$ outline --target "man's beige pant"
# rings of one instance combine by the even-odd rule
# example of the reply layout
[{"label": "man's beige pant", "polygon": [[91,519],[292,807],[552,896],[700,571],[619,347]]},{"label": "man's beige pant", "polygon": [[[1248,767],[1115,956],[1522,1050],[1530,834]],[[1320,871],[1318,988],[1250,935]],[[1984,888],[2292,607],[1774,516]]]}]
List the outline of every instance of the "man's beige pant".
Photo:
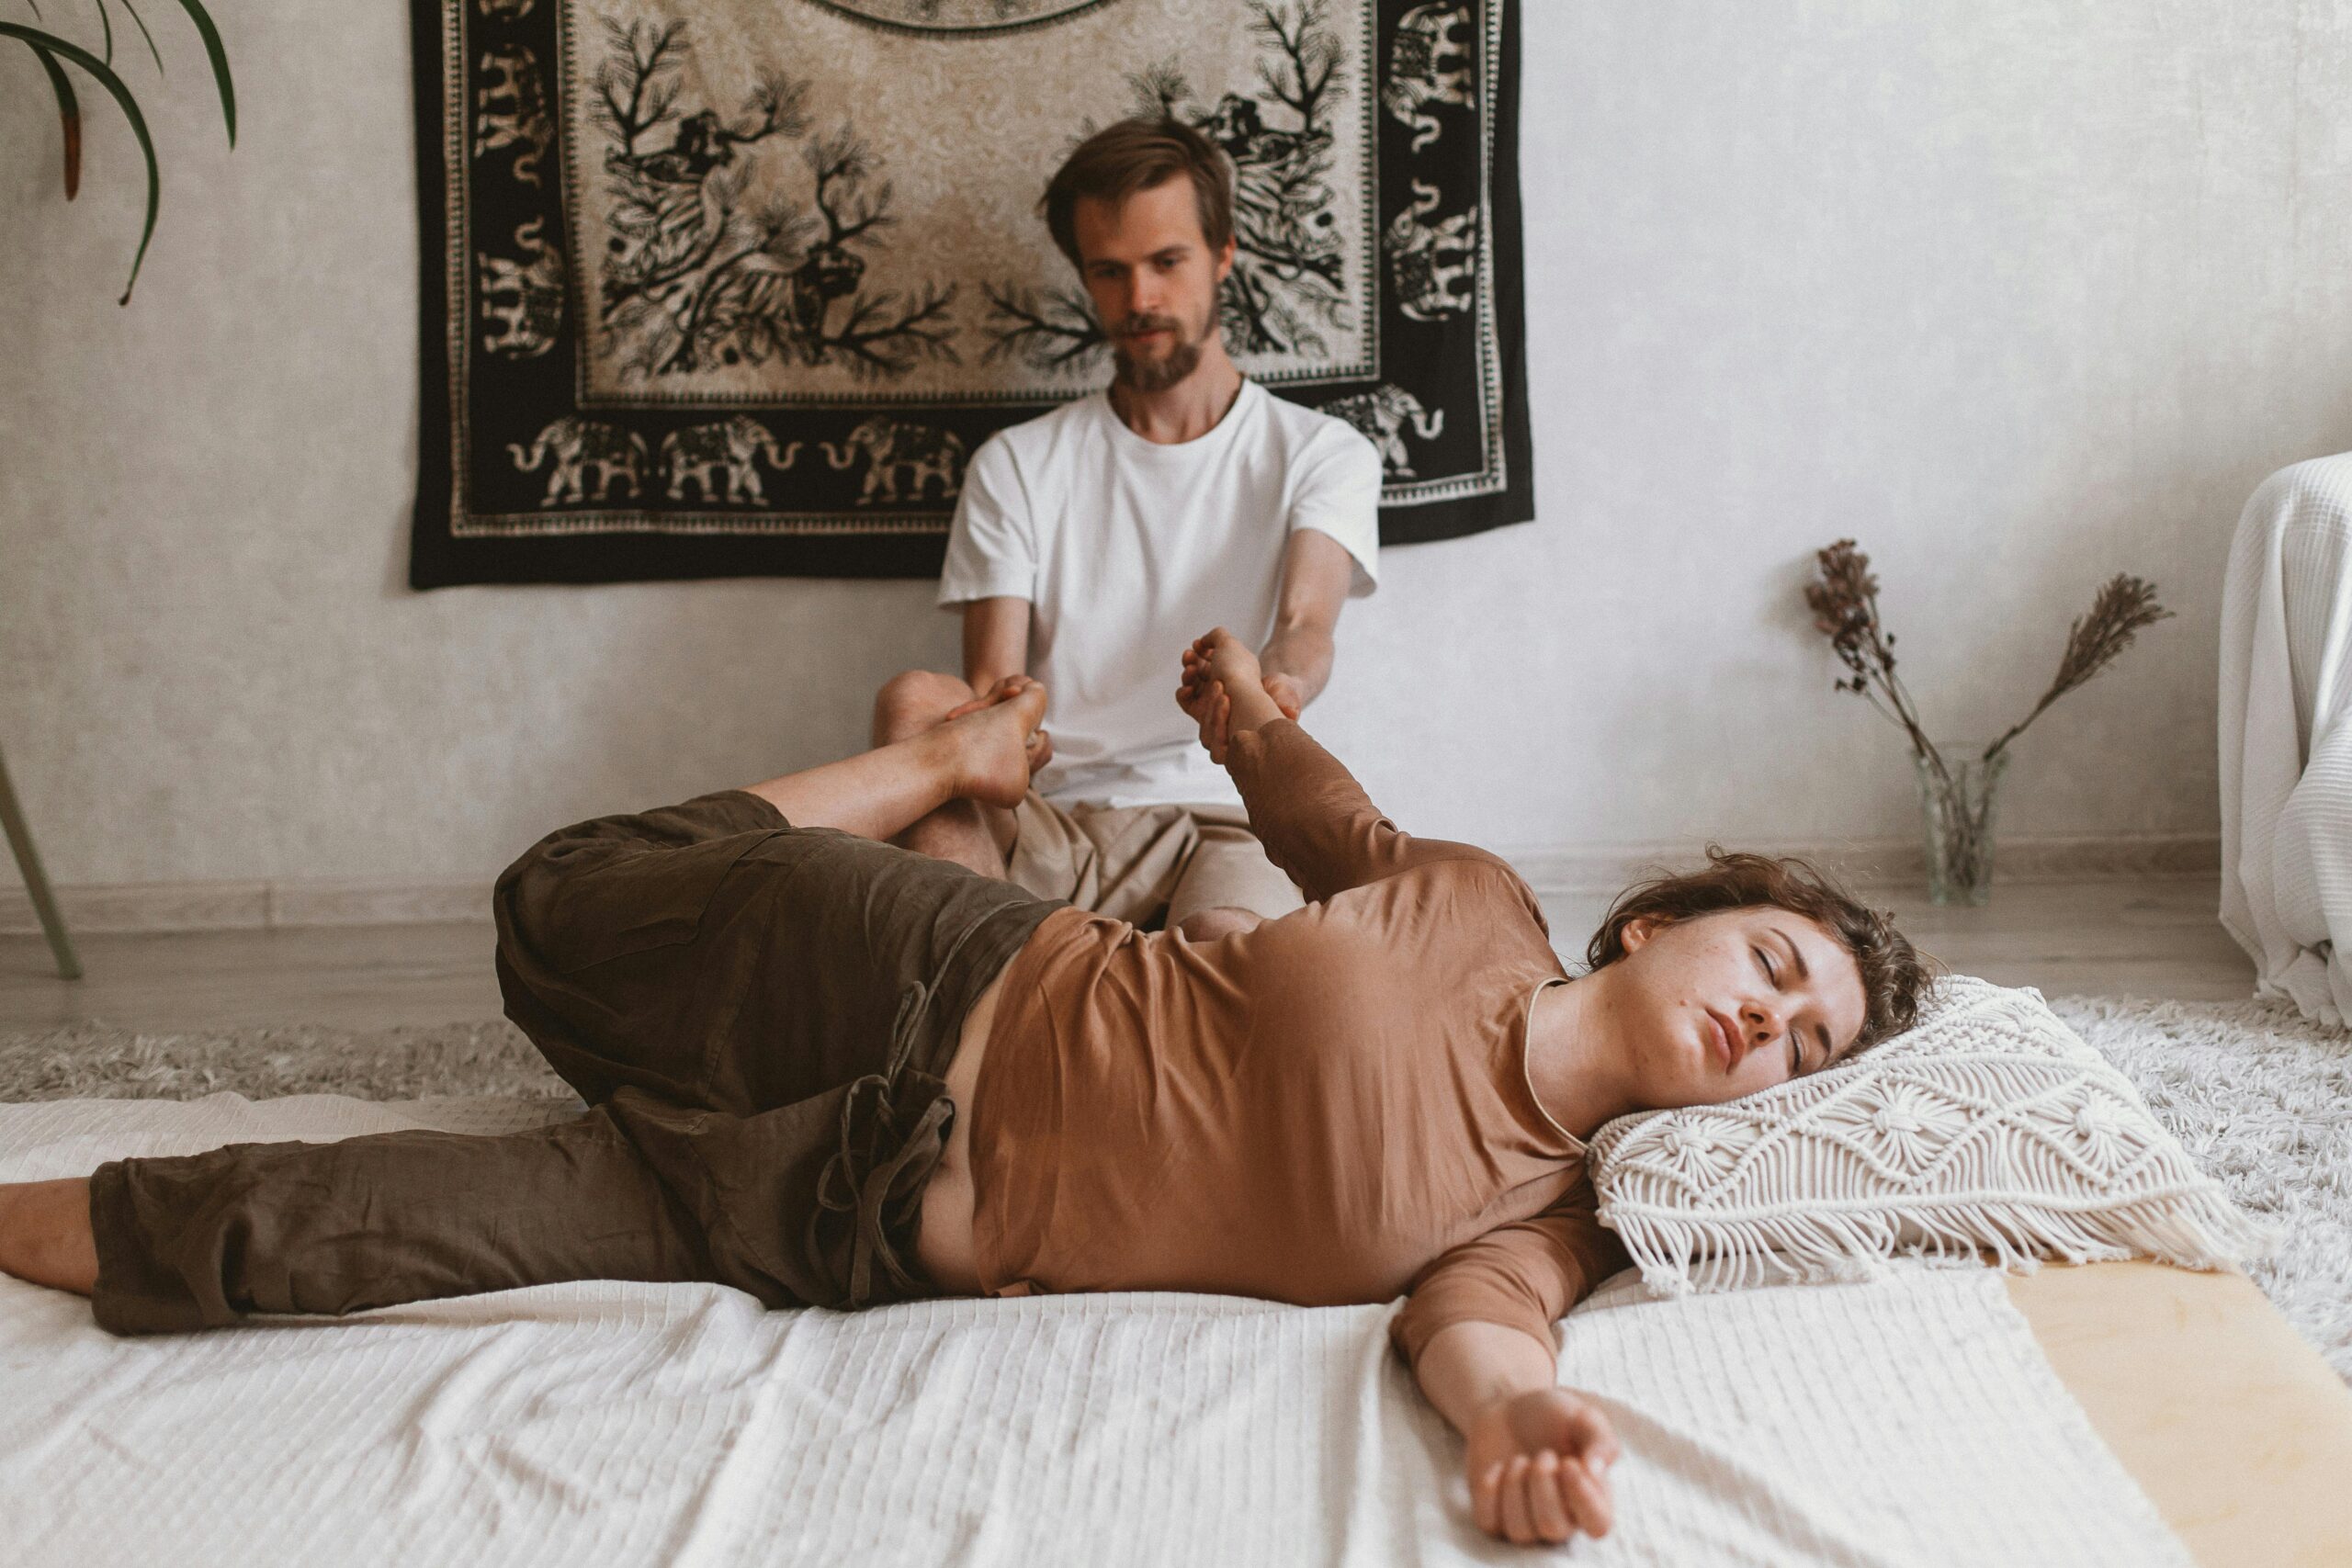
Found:
[{"label": "man's beige pant", "polygon": [[1172,925],[1195,912],[1217,907],[1238,907],[1269,919],[1302,908],[1304,899],[1288,877],[1268,860],[1241,807],[1215,805],[1173,805],[1114,807],[1086,803],[1057,805],[1031,791],[1016,809],[1017,838],[1008,858],[1008,879],[1040,898],[1057,899],[1140,926]]}]

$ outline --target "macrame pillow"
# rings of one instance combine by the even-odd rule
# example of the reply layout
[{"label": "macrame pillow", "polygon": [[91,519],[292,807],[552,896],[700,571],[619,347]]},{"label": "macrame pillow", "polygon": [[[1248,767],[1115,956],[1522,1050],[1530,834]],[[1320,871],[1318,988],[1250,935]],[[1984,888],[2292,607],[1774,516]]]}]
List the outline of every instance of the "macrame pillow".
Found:
[{"label": "macrame pillow", "polygon": [[1589,1149],[1601,1220],[1620,1235],[1653,1292],[1671,1295],[1790,1277],[1807,1280],[1871,1278],[1896,1255],[1972,1259],[1987,1251],[2004,1267],[2030,1268],[2041,1257],[2082,1262],[2146,1255],[2196,1269],[2235,1265],[2266,1250],[2271,1240],[2154,1120],[2130,1082],[2055,1017],[2037,992],[1955,976],[1939,984],[1917,1027],[1855,1061],[1728,1104],[1623,1117],[1600,1129]]}]

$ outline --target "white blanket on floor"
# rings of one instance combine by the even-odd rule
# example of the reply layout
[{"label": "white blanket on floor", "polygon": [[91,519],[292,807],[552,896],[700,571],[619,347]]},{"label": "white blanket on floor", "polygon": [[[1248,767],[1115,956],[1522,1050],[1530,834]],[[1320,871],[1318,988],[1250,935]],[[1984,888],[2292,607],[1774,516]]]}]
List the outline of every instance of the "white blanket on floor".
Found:
[{"label": "white blanket on floor", "polygon": [[[1467,1519],[1458,1444],[1387,1349],[1388,1307],[1306,1310],[1225,1297],[1138,1294],[922,1303],[853,1314],[767,1312],[721,1287],[573,1283],[382,1311],[343,1323],[292,1320],[200,1336],[125,1342],[99,1332],[80,1300],[0,1278],[0,1561],[62,1568],[134,1563],[234,1568],[363,1562],[584,1565],[1182,1564],[1521,1563],[1545,1560],[1481,1537]],[[1907,1270],[1875,1284],[1770,1288],[1669,1303],[1644,1299],[1628,1273],[1567,1321],[1563,1379],[1601,1395],[1623,1442],[1617,1533],[1568,1557],[1606,1564],[2067,1564],[2071,1568],[2188,1568],[2189,1559],[2064,1392],[1991,1270]],[[80,1174],[106,1158],[288,1136],[324,1138],[423,1124],[488,1133],[548,1114],[498,1101],[389,1106],[321,1096],[254,1103],[227,1094],[193,1103],[91,1100],[0,1106],[0,1180]]]},{"label": "white blanket on floor", "polygon": [[2256,492],[2242,516],[2226,570],[2221,637],[2219,753],[2223,859],[2221,919],[2257,964],[2259,995],[2289,997],[2307,1018],[2338,1028],[2352,1021],[2352,453],[2301,463],[2277,473]]}]

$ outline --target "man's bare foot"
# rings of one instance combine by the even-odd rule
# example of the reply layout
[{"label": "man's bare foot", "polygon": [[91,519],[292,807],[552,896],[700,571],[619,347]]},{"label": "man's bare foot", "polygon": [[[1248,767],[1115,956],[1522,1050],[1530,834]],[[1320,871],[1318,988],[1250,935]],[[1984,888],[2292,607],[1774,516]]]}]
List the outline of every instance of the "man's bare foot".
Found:
[{"label": "man's bare foot", "polygon": [[974,705],[968,705],[933,732],[955,746],[956,795],[1009,808],[1017,806],[1026,792],[1033,773],[1051,757],[1051,740],[1039,727],[1046,705],[1046,687],[1028,676],[1008,676]]}]

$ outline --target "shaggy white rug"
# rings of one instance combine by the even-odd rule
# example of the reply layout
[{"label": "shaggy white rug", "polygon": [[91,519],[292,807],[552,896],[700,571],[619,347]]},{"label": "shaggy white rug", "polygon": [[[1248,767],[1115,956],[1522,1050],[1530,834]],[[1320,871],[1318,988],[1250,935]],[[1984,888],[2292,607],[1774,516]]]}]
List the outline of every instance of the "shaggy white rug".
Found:
[{"label": "shaggy white rug", "polygon": [[2051,1001],[2052,1010],[2126,1074],[2157,1117],[2245,1210],[2278,1224],[2284,1238],[2278,1253],[2247,1270],[2288,1319],[2352,1383],[2352,1033],[2314,1025],[2284,1002],[2193,1003],[2106,998],[2063,998]]},{"label": "shaggy white rug", "polygon": [[84,1098],[192,1100],[227,1091],[255,1100],[325,1092],[372,1100],[469,1097],[548,1098],[578,1101],[519,1031],[504,1020],[440,1026],[356,1031],[309,1025],[206,1032],[136,1032],[96,1021],[40,1032],[0,1032],[0,1103]]},{"label": "shaggy white rug", "polygon": [[[2289,1008],[2258,1002],[2183,1003],[2109,998],[2055,998],[2052,1009],[2128,1076],[2154,1113],[2247,1212],[2280,1223],[2286,1238],[2278,1253],[2249,1271],[2284,1314],[2352,1382],[2352,1034],[2312,1025]],[[47,1032],[0,1033],[0,1102],[91,1097],[192,1099],[224,1090],[258,1100],[300,1093],[340,1093],[375,1100],[480,1095],[570,1100],[570,1092],[509,1023],[498,1021],[438,1028],[357,1032],[303,1027],[241,1032],[142,1033],[95,1022]]]}]

